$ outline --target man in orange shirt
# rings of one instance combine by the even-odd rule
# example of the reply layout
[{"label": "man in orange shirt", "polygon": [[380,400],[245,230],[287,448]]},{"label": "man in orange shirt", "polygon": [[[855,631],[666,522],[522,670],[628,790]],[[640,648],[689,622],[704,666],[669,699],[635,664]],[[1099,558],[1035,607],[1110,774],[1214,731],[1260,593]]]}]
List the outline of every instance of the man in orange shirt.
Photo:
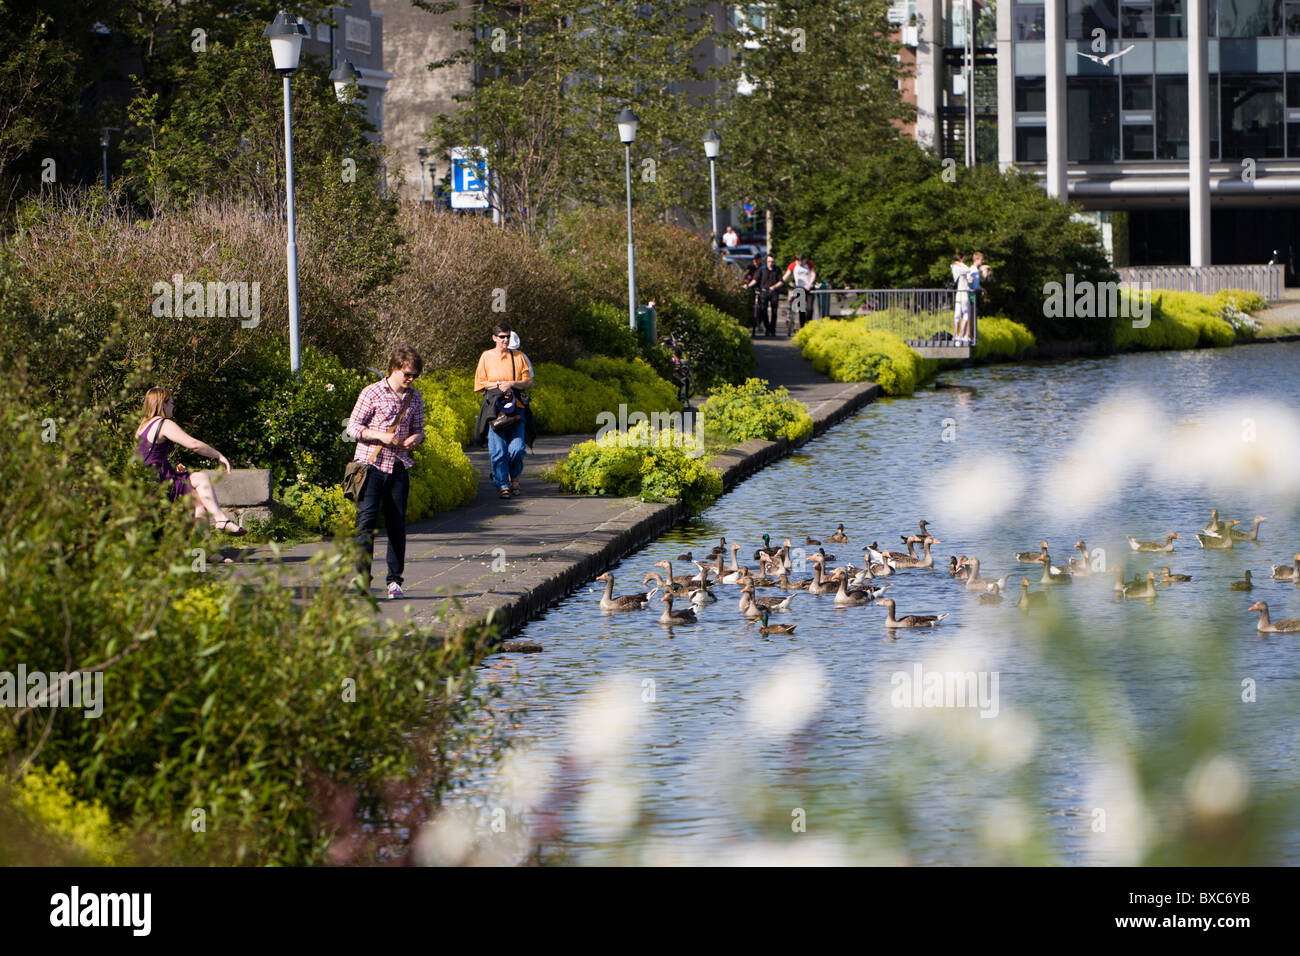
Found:
[{"label": "man in orange shirt", "polygon": [[[499,497],[505,498],[520,495],[518,478],[523,468],[526,442],[530,443],[532,434],[527,391],[533,387],[531,367],[520,351],[508,348],[511,330],[507,324],[501,322],[493,330],[494,347],[481,353],[475,372],[475,391],[484,395],[476,429],[476,438],[479,444],[487,443],[494,485],[499,488]],[[491,422],[507,416],[506,424],[495,426]],[[508,418],[517,414],[519,419],[510,424]]]}]

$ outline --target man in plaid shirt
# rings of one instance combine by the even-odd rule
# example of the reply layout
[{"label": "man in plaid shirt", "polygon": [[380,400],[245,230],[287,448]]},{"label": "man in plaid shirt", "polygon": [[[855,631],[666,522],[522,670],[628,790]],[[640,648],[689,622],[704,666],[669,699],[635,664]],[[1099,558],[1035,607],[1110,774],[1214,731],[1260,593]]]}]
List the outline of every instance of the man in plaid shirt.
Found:
[{"label": "man in plaid shirt", "polygon": [[357,502],[356,543],[360,551],[357,567],[359,584],[365,591],[369,588],[375,530],[382,507],[387,535],[387,592],[390,599],[401,598],[406,536],[405,528],[409,483],[408,471],[414,464],[412,450],[424,441],[424,405],[422,397],[412,384],[422,371],[422,357],[412,348],[399,348],[390,359],[388,376],[364,388],[358,397],[347,426],[347,434],[357,442],[354,460],[370,464],[363,490]]}]

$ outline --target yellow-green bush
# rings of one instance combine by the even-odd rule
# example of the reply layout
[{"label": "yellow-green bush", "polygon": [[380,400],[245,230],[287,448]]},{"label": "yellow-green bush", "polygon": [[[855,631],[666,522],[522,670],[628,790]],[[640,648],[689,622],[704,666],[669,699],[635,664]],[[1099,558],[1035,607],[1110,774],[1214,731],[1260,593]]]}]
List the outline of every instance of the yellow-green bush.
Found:
[{"label": "yellow-green bush", "polygon": [[1225,347],[1235,343],[1236,334],[1231,325],[1219,316],[1215,300],[1211,297],[1195,293],[1166,290],[1153,290],[1151,294],[1150,324],[1136,329],[1131,320],[1121,320],[1116,323],[1116,347],[1121,348],[1133,348],[1149,350],[1177,350],[1204,347]]},{"label": "yellow-green bush", "polygon": [[978,320],[977,343],[972,352],[972,358],[978,359],[991,358],[1014,358],[1037,344],[1035,337],[1027,327],[1022,324],[1001,316],[980,316]]},{"label": "yellow-green bush", "polygon": [[794,342],[802,348],[803,355],[818,371],[836,381],[874,381],[889,395],[910,395],[918,385],[937,370],[939,362],[922,358],[901,339],[887,331],[867,329],[866,317],[848,320],[811,322],[795,334]]},{"label": "yellow-green bush", "polygon": [[481,404],[481,396],[474,391],[473,369],[445,369],[425,373],[419,380],[418,387],[426,402],[426,408],[436,404],[446,406],[454,414],[457,425],[454,436],[464,446],[473,442],[473,432]]},{"label": "yellow-green bush", "polygon": [[665,429],[653,430],[648,423],[641,423],[624,432],[610,431],[595,440],[585,441],[574,446],[567,457],[555,467],[554,476],[565,491],[583,494],[625,496],[637,496],[644,500],[680,499],[690,513],[699,513],[722,493],[721,475],[705,464],[693,433]]},{"label": "yellow-green bush", "polygon": [[319,486],[304,482],[289,486],[282,493],[280,501],[293,510],[295,519],[305,530],[319,534],[346,536],[351,533],[355,525],[355,504],[344,497],[341,485]]},{"label": "yellow-green bush", "polygon": [[580,434],[595,432],[598,426],[597,418],[603,411],[616,413],[623,396],[617,385],[598,382],[582,372],[553,363],[541,363],[534,366],[535,384],[532,390],[531,406],[538,431],[545,434]]},{"label": "yellow-green bush", "polygon": [[805,405],[790,397],[787,388],[769,389],[767,380],[751,378],[739,386],[723,385],[715,389],[701,409],[707,427],[725,434],[732,441],[738,443],[754,439],[773,440],[784,438],[797,442],[811,436],[814,425]]},{"label": "yellow-green bush", "polygon": [[0,844],[0,865],[92,865],[115,866],[130,862],[125,831],[113,822],[107,809],[97,800],[80,800],[72,792],[75,781],[71,769],[61,761],[52,767],[31,766],[16,783],[0,777],[0,830],[7,834]]},{"label": "yellow-green bush", "polygon": [[679,411],[681,407],[674,385],[659,376],[649,364],[640,358],[628,359],[596,356],[576,360],[574,364],[575,369],[589,376],[597,382],[617,386],[621,391],[629,412]]},{"label": "yellow-green bush", "polygon": [[426,440],[413,451],[414,467],[410,473],[410,490],[407,509],[407,521],[415,521],[469,503],[476,497],[478,476],[461,443],[463,424],[456,411],[447,405],[425,401],[425,426]]},{"label": "yellow-green bush", "polygon": [[1253,291],[1241,289],[1225,289],[1216,293],[1212,298],[1216,312],[1221,312],[1230,305],[1234,305],[1240,311],[1250,314],[1263,310],[1267,308],[1267,302],[1262,296]]}]

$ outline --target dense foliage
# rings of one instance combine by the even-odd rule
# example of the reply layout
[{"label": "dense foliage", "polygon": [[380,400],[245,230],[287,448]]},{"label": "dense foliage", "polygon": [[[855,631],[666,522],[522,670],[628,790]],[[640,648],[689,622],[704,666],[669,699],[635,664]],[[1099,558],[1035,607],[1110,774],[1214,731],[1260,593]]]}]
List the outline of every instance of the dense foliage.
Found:
[{"label": "dense foliage", "polygon": [[887,395],[909,395],[939,368],[937,360],[923,359],[901,339],[892,333],[867,327],[867,318],[849,320],[812,322],[797,332],[794,341],[818,371],[836,381],[875,381]]},{"label": "dense foliage", "polygon": [[[455,769],[441,758],[462,734],[469,701],[462,693],[478,654],[473,643],[435,644],[377,624],[370,603],[347,595],[353,561],[347,548],[323,550],[306,569],[316,584],[300,597],[284,586],[274,562],[244,579],[223,574],[211,541],[194,537],[188,509],[166,503],[161,487],[137,465],[105,460],[98,451],[110,440],[99,407],[66,408],[49,429],[25,387],[0,380],[0,413],[10,452],[0,458],[0,494],[8,504],[0,518],[0,624],[6,660],[40,672],[84,670],[103,674],[102,712],[96,719],[75,708],[0,708],[0,767],[19,791],[0,797],[5,813],[35,814],[57,832],[64,798],[21,783],[28,767],[38,769],[75,803],[101,802],[112,821],[137,835],[131,852],[142,861],[306,864],[329,861],[335,836],[365,820],[376,839],[401,844],[393,819],[435,800]],[[98,823],[82,843],[113,842]],[[412,789],[400,807],[392,801],[394,783]],[[86,853],[116,857],[116,848],[86,846]]]},{"label": "dense foliage", "polygon": [[1036,345],[1035,336],[1022,324],[1000,316],[979,316],[978,321],[978,340],[970,355],[975,360],[994,359],[1013,359]]},{"label": "dense foliage", "polygon": [[648,501],[679,499],[690,513],[699,513],[722,493],[721,475],[705,464],[693,433],[664,428],[657,429],[648,423],[640,423],[624,431],[613,430],[596,439],[574,445],[567,457],[556,466],[554,475],[565,491],[594,495],[635,496]]},{"label": "dense foliage", "polygon": [[738,444],[752,439],[775,440],[783,438],[797,443],[811,436],[814,423],[804,404],[790,397],[787,388],[770,389],[767,380],[751,378],[738,386],[723,385],[714,390],[701,409],[708,429],[719,432],[732,442]]}]

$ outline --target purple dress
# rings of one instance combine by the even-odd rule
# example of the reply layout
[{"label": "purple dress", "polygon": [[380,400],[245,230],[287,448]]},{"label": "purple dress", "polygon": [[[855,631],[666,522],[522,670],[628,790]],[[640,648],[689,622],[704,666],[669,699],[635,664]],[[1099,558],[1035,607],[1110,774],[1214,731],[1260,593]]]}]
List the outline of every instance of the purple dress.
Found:
[{"label": "purple dress", "polygon": [[[175,501],[188,492],[189,488],[187,475],[176,468],[168,459],[175,444],[171,440],[163,438],[159,440],[163,419],[155,419],[146,427],[139,440],[138,453],[146,465],[159,472],[159,482],[170,482],[171,486],[168,490],[169,501]],[[154,433],[154,441],[150,442],[148,435]]]}]

